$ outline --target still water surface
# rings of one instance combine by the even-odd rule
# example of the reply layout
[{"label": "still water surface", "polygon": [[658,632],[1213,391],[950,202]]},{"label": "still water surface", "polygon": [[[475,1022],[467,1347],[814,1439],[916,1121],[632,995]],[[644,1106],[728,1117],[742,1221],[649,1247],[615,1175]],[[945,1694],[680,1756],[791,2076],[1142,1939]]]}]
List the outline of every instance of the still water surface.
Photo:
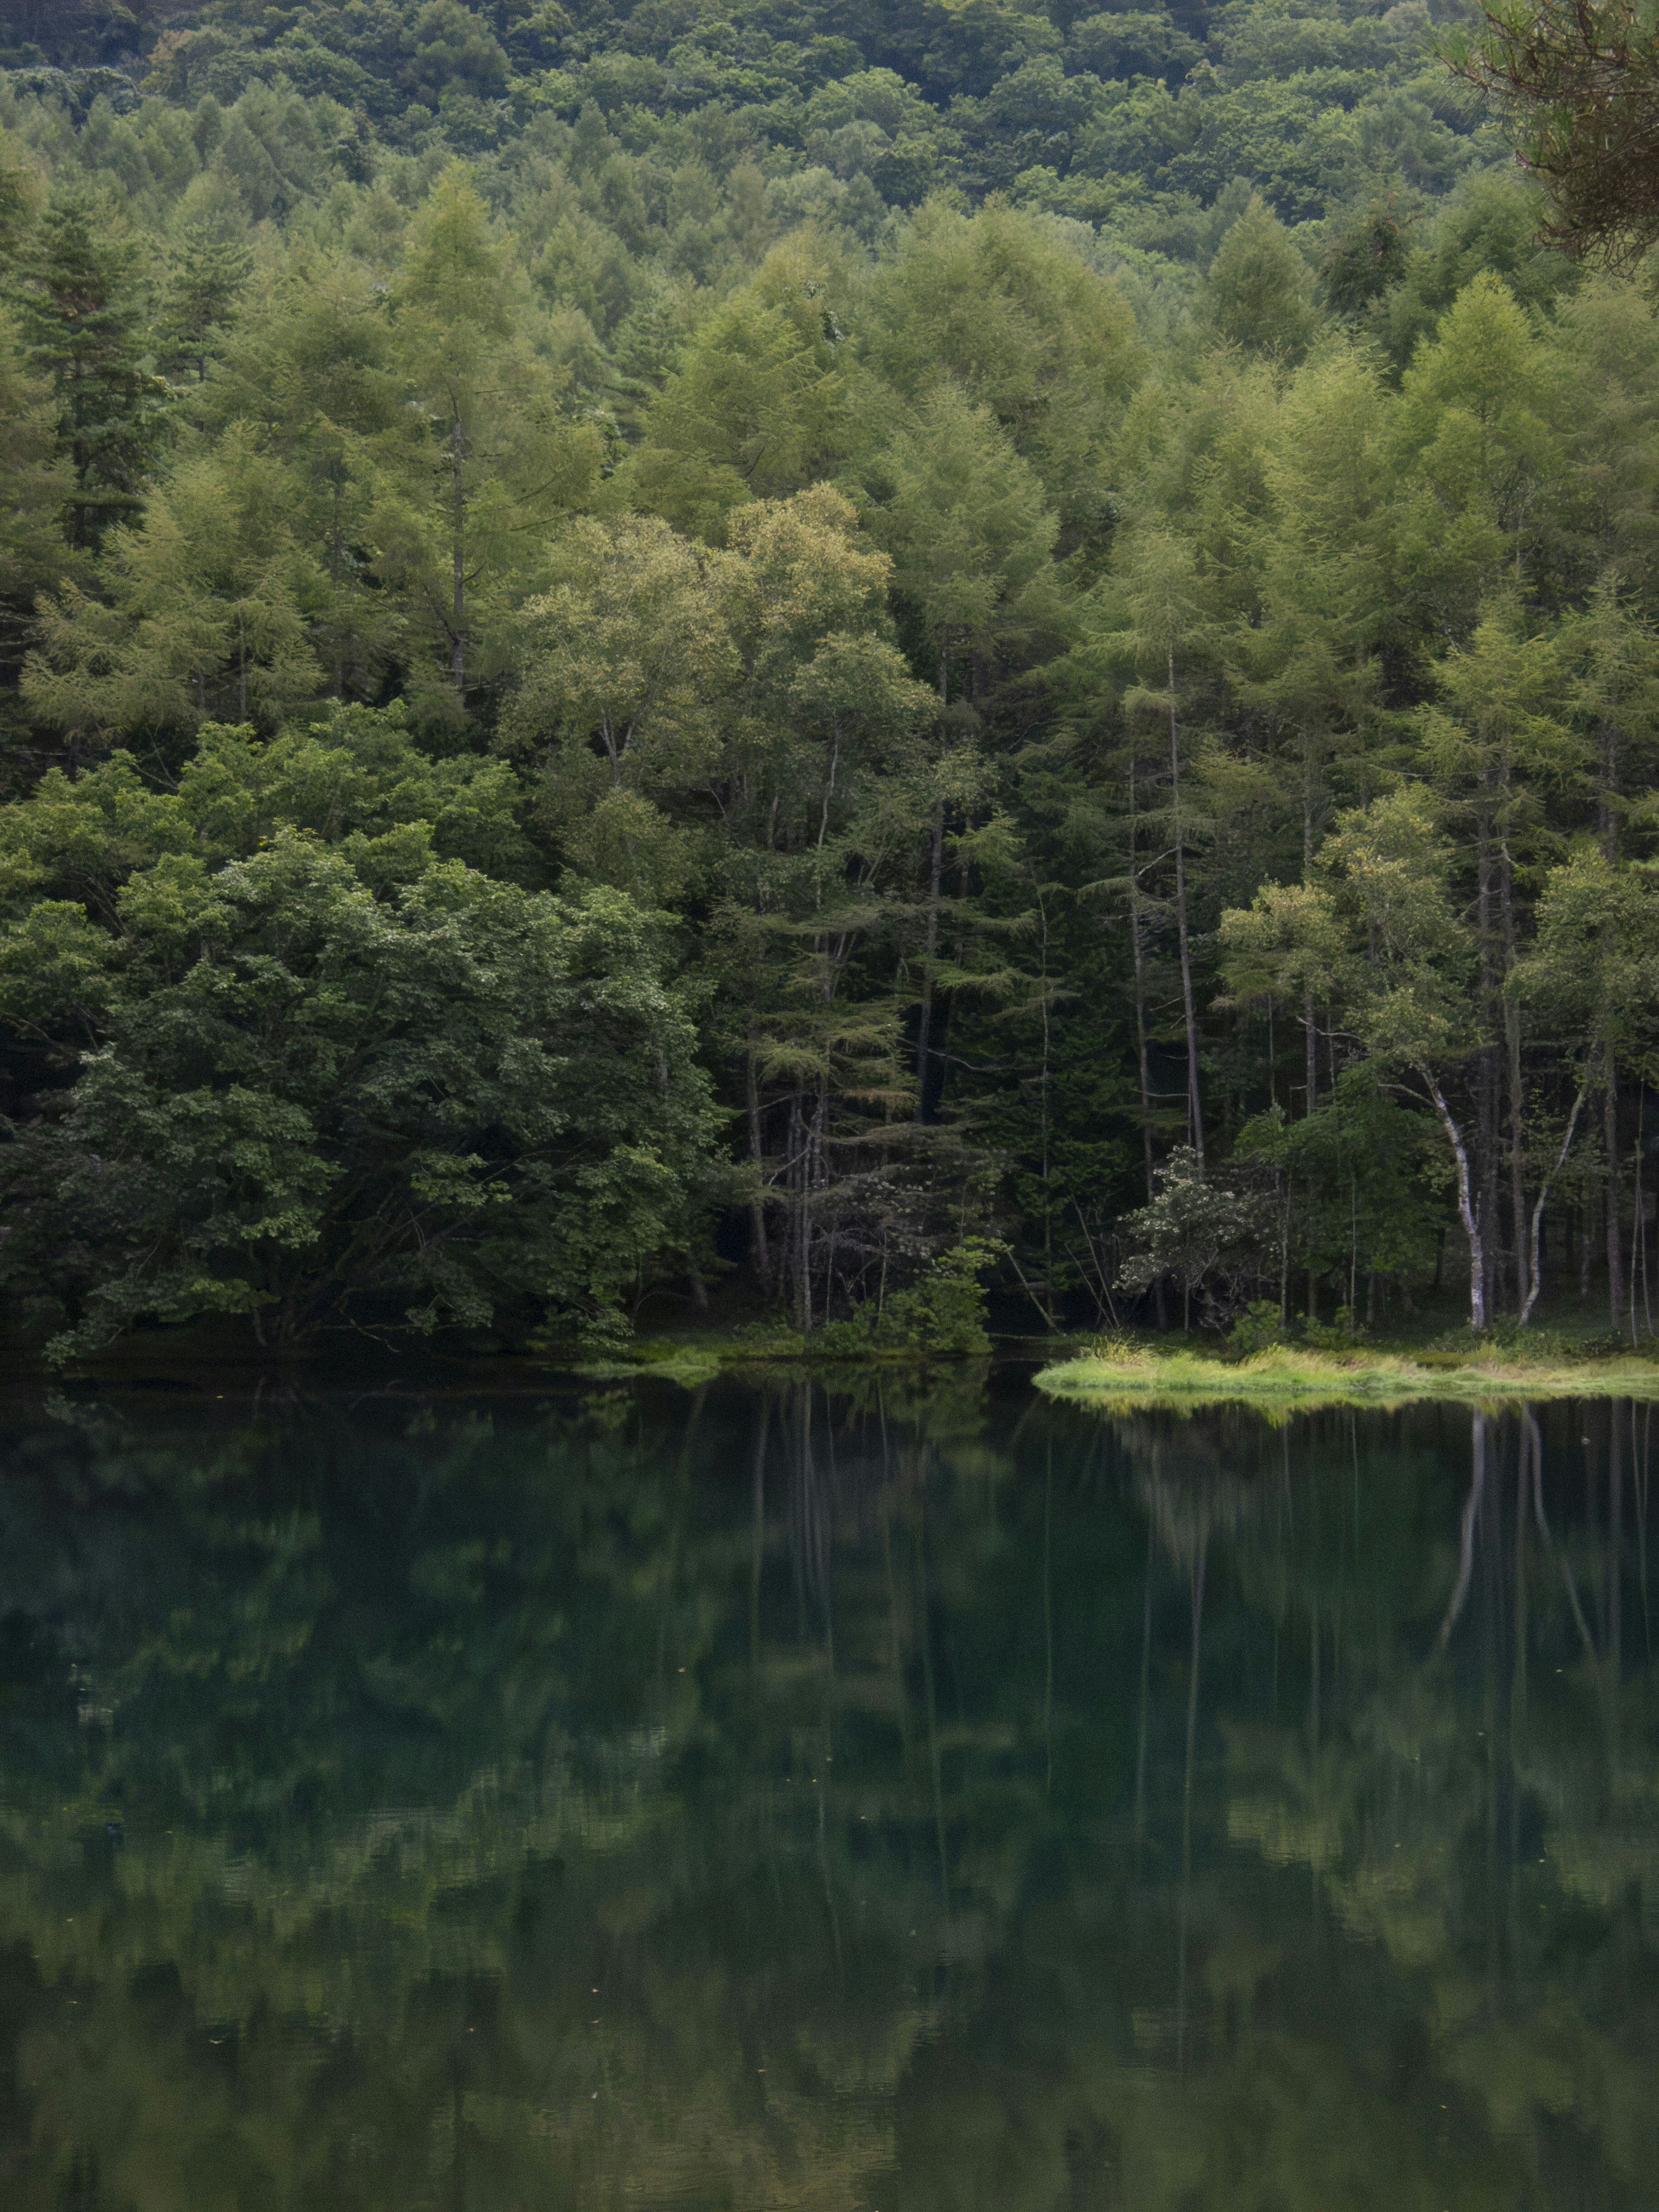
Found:
[{"label": "still water surface", "polygon": [[1312,1417],[1278,1430],[1249,1413],[1122,1418],[1045,1406],[1017,1373],[903,1382],[416,1399],[127,1395],[10,1407],[0,1455],[0,2202],[11,2212],[1590,2212],[1659,2205],[1659,1744],[1648,1566],[1648,1410],[1623,1405]]}]

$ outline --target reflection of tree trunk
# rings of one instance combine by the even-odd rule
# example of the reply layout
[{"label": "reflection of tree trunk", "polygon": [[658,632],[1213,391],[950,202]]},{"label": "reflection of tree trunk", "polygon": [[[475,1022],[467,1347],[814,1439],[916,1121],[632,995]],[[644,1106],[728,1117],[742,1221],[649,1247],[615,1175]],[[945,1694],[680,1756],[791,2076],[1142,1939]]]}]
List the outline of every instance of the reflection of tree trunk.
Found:
[{"label": "reflection of tree trunk", "polygon": [[1516,1737],[1525,1720],[1528,1700],[1528,1619],[1526,1559],[1526,1539],[1530,1437],[1523,1422],[1517,1453],[1517,1477],[1514,1572],[1514,1645],[1510,1717],[1510,1785],[1517,1805],[1519,1797]]},{"label": "reflection of tree trunk", "polygon": [[1320,1612],[1318,1601],[1316,1596],[1310,1602],[1310,1674],[1309,1731],[1310,1753],[1316,1758],[1320,1747],[1322,1721],[1322,1701]]},{"label": "reflection of tree trunk", "polygon": [[749,1620],[750,1668],[758,1667],[760,1647],[760,1599],[764,1545],[765,1486],[765,1462],[769,1419],[769,1401],[763,1394],[756,1430],[752,1473],[752,1510]]},{"label": "reflection of tree trunk", "polygon": [[[1620,1401],[1613,1400],[1609,1408],[1608,1519],[1607,1567],[1607,1606],[1610,1700],[1616,1712],[1616,1695],[1622,1671],[1622,1459],[1619,1416]],[[1633,1405],[1628,1413],[1633,1437]]]},{"label": "reflection of tree trunk", "polygon": [[1143,1638],[1140,1669],[1134,1810],[1134,1831],[1137,1875],[1140,1869],[1140,1856],[1145,1838],[1150,1703],[1150,1672],[1152,1617],[1152,1573],[1156,1520],[1149,1515],[1143,1606]]},{"label": "reflection of tree trunk", "polygon": [[[1544,1508],[1541,1478],[1542,1462],[1542,1438],[1536,1414],[1528,1406],[1522,1416],[1532,1443],[1533,1492],[1535,1522],[1547,1548],[1553,1551],[1553,1543]],[[1562,1553],[1559,1561],[1570,1606],[1587,1660],[1593,1669],[1598,1662],[1595,1644],[1583,1614],[1569,1560]]]},{"label": "reflection of tree trunk", "polygon": [[1647,1660],[1650,1665],[1653,1656],[1649,1585],[1647,1521],[1651,1462],[1651,1404],[1644,1407],[1644,1438],[1639,1465],[1636,1459],[1632,1410],[1632,1474],[1637,1510],[1639,1584]]},{"label": "reflection of tree trunk", "polygon": [[452,2148],[447,2212],[466,2212],[467,2191],[465,2158],[465,2088],[461,2053],[458,2048],[452,2054]]},{"label": "reflection of tree trunk", "polygon": [[1178,1940],[1177,2069],[1184,2074],[1188,1926],[1192,1867],[1192,1839],[1196,1735],[1208,1526],[1201,1528],[1191,1577],[1191,1636],[1186,1729],[1182,1820],[1182,1879]]},{"label": "reflection of tree trunk", "polygon": [[1451,1600],[1437,1638],[1435,1650],[1444,1651],[1467,1597],[1473,1569],[1475,1533],[1487,1469],[1487,1430],[1485,1413],[1477,1411],[1473,1414],[1471,1484],[1462,1516],[1458,1577]]},{"label": "reflection of tree trunk", "polygon": [[942,1906],[949,1912],[948,1861],[942,1801],[942,1772],[938,1728],[936,1691],[932,1656],[925,1496],[919,1526],[920,1629],[929,1753],[929,1764]]},{"label": "reflection of tree trunk", "polygon": [[1052,1731],[1054,1676],[1054,1670],[1052,1565],[1052,1526],[1053,1445],[1051,1437],[1048,1444],[1045,1474],[1043,1534],[1043,1607],[1045,1657],[1043,1729],[1045,1749],[1045,1796],[1052,1793],[1053,1765]]},{"label": "reflection of tree trunk", "polygon": [[[884,1501],[882,1514],[883,1559],[887,1587],[889,1624],[889,1662],[892,1680],[892,1692],[901,1748],[901,1767],[908,1783],[913,1771],[914,1748],[905,1663],[905,1643],[902,1623],[897,1580],[893,1562],[891,1515],[889,1502]],[[890,1464],[884,1454],[884,1472],[890,1472]]]}]

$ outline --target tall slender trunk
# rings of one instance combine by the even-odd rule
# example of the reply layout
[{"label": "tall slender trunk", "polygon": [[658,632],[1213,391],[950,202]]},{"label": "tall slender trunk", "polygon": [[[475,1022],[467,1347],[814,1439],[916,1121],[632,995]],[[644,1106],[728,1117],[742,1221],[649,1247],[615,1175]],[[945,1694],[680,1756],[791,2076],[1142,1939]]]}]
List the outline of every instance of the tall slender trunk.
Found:
[{"label": "tall slender trunk", "polygon": [[1128,773],[1129,823],[1128,867],[1129,907],[1142,1143],[1146,1197],[1150,1204],[1155,1196],[1153,1176],[1152,1105],[1151,1088],[1147,1023],[1146,963],[1138,874],[1138,827],[1135,812],[1136,787],[1135,764],[1132,756]]},{"label": "tall slender trunk", "polygon": [[1629,1333],[1633,1348],[1638,1341],[1636,1310],[1638,1277],[1645,1258],[1645,1201],[1641,1174],[1641,1114],[1643,1094],[1638,1085],[1637,1097],[1638,1108],[1638,1127],[1632,1148],[1632,1215],[1629,1273]]},{"label": "tall slender trunk", "polygon": [[1459,1215],[1470,1249],[1470,1327],[1479,1331],[1486,1326],[1486,1258],[1480,1219],[1473,1187],[1468,1146],[1462,1130],[1451,1113],[1439,1085],[1425,1071],[1424,1080],[1454,1155]]},{"label": "tall slender trunk", "polygon": [[[330,580],[337,587],[343,565],[343,485],[340,477],[337,471],[332,488],[332,517],[330,535]],[[346,657],[343,639],[337,643],[335,696],[343,700],[345,695],[344,677]]]},{"label": "tall slender trunk", "polygon": [[[1303,1018],[1306,1052],[1304,1118],[1310,1118],[1316,1112],[1318,1070],[1317,1050],[1318,1038],[1313,993],[1310,988],[1304,992]],[[1317,1277],[1316,1269],[1310,1266],[1307,1275],[1307,1315],[1310,1321],[1316,1321],[1317,1314]],[[1313,1218],[1310,1203],[1309,1219]]]},{"label": "tall slender trunk", "polygon": [[[806,1135],[805,1158],[804,1162],[801,1257],[802,1275],[805,1287],[805,1332],[810,1334],[815,1324],[811,1275],[814,1196],[827,1182],[824,1158],[824,1142],[827,1122],[827,1079],[821,1079]],[[826,1282],[823,1318],[828,1319],[829,1285]]]},{"label": "tall slender trunk", "polygon": [[[1304,1030],[1305,1060],[1305,1115],[1311,1117],[1317,1105],[1317,1035],[1314,993],[1310,986],[1305,988],[1302,1018]],[[1311,884],[1314,851],[1314,812],[1310,742],[1304,740],[1303,810],[1304,884]]]},{"label": "tall slender trunk", "polygon": [[1616,1331],[1621,1330],[1624,1282],[1618,1140],[1619,1098],[1617,1065],[1610,1045],[1604,1044],[1603,1122],[1607,1176],[1606,1199],[1606,1250],[1607,1289],[1612,1328]]},{"label": "tall slender trunk", "polygon": [[453,577],[452,646],[451,662],[453,684],[457,692],[465,692],[466,662],[465,540],[466,501],[464,474],[465,439],[461,417],[456,414],[452,422],[451,450],[453,514],[452,563]]},{"label": "tall slender trunk", "polygon": [[1498,854],[1498,900],[1503,985],[1500,994],[1506,1052],[1510,1121],[1509,1177],[1516,1312],[1529,1311],[1536,1294],[1530,1279],[1525,1181],[1525,1143],[1526,1110],[1522,1075],[1520,1009],[1506,987],[1518,960],[1512,860],[1505,835],[1500,842]]},{"label": "tall slender trunk", "polygon": [[[1144,1174],[1148,1204],[1155,1196],[1152,1110],[1147,1019],[1147,987],[1146,947],[1138,871],[1138,840],[1135,809],[1136,788],[1135,762],[1132,752],[1129,763],[1129,912],[1134,990],[1134,1000]],[[1161,1334],[1167,1322],[1164,1285],[1161,1274],[1153,1280],[1152,1290],[1156,1325]]]},{"label": "tall slender trunk", "polygon": [[934,996],[933,968],[938,951],[942,873],[944,805],[942,798],[936,804],[931,833],[929,888],[924,951],[925,965],[919,1016],[916,1060],[918,1090],[915,1118],[919,1123],[927,1120],[927,1096]]},{"label": "tall slender trunk", "polygon": [[788,1135],[789,1154],[789,1180],[793,1204],[790,1261],[794,1279],[793,1297],[797,1327],[804,1335],[810,1332],[811,1319],[810,1277],[808,1265],[811,1237],[809,1185],[806,1132],[800,1093],[797,1091],[791,1098]]},{"label": "tall slender trunk", "polygon": [[751,1255],[757,1275],[769,1297],[772,1290],[771,1270],[764,1202],[758,1181],[763,1159],[763,1130],[754,1048],[751,1043],[745,1055],[745,1103],[750,1161],[757,1181],[750,1198]]},{"label": "tall slender trunk", "polygon": [[1619,731],[1611,721],[1600,726],[1600,757],[1597,782],[1597,838],[1602,855],[1609,863],[1618,860],[1620,843],[1618,817],[1614,802],[1617,793],[1619,763]]},{"label": "tall slender trunk", "polygon": [[[1494,1243],[1498,1217],[1498,1134],[1500,1080],[1498,1044],[1498,1006],[1495,954],[1496,874],[1490,809],[1483,799],[1480,811],[1477,853],[1480,1015],[1486,1038],[1479,1054],[1476,1089],[1476,1189],[1474,1201],[1479,1216],[1483,1261],[1482,1309],[1489,1311],[1496,1296]],[[1488,793],[1492,788],[1492,775],[1489,770],[1481,781]]]},{"label": "tall slender trunk", "polygon": [[1048,978],[1048,930],[1046,900],[1039,890],[1038,903],[1041,920],[1042,1055],[1039,1086],[1041,1106],[1041,1170],[1043,1194],[1043,1241],[1044,1258],[1043,1312],[1050,1329],[1054,1327],[1053,1212],[1050,1202],[1051,1158],[1051,1107],[1050,1096],[1051,1010]]},{"label": "tall slender trunk", "polygon": [[1184,829],[1181,814],[1179,724],[1176,701],[1174,647],[1168,653],[1169,708],[1176,917],[1188,1060],[1188,1107],[1189,1138],[1201,1176],[1205,1168],[1205,1148],[1184,858]]},{"label": "tall slender trunk", "polygon": [[1523,1326],[1529,1319],[1541,1285],[1540,1236],[1545,1207],[1553,1180],[1566,1163],[1586,1093],[1582,1089],[1576,1096],[1559,1153],[1550,1172],[1545,1176],[1531,1215],[1529,1249],[1530,1252],[1529,1284],[1519,1316]]}]

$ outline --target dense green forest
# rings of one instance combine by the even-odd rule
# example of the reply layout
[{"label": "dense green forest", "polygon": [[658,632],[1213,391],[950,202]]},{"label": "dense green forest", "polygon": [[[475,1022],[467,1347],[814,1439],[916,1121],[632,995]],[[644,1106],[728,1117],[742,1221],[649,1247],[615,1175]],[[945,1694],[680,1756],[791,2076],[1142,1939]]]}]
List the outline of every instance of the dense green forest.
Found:
[{"label": "dense green forest", "polygon": [[0,7],[0,739],[1,1285],[14,1340],[79,1353],[134,1325],[214,1317],[275,1347],[340,1327],[504,1343],[606,1339],[708,1310],[863,1340],[950,1340],[985,1282],[1012,1325],[1395,1325],[1414,1310],[1650,1334],[1659,990],[1654,757],[1659,731],[1659,308],[1638,253],[1609,268],[1542,241],[1551,210],[1457,60],[1457,11],[1419,0],[1181,0],[1169,8],[763,0],[316,0],[310,5],[6,0]]}]

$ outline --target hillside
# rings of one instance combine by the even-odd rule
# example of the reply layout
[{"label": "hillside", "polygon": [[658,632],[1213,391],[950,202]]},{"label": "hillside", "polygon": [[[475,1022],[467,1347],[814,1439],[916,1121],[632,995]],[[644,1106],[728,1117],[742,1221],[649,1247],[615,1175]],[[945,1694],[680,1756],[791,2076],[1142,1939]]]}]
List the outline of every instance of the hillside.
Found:
[{"label": "hillside", "polygon": [[1658,325],[1644,278],[1600,277],[1537,242],[1541,210],[1498,133],[1434,57],[1430,11],[1237,0],[1214,11],[878,6],[161,5],[1,8],[0,703],[3,1291],[17,1342],[83,1352],[132,1326],[194,1322],[285,1346],[340,1327],[603,1343],[705,1305],[859,1341],[974,1342],[987,1286],[1027,1324],[1407,1316],[1421,1302],[1639,1335],[1648,1328],[1652,972]]}]

